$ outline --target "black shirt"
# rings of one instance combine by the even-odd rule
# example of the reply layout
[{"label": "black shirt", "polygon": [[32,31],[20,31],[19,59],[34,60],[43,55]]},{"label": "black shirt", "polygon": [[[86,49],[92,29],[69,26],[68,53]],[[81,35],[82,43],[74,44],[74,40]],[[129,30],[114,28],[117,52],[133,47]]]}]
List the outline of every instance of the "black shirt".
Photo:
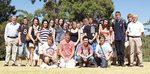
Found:
[{"label": "black shirt", "polygon": [[95,35],[95,33],[98,33],[98,27],[95,25],[86,25],[83,30],[83,33],[86,33],[88,38],[90,39],[94,39],[93,38]]},{"label": "black shirt", "polygon": [[22,25],[20,26],[18,31],[21,32],[21,41],[22,43],[26,43],[26,36],[28,32],[29,27],[25,25]]},{"label": "black shirt", "polygon": [[74,33],[71,32],[71,34],[70,38],[73,42],[77,42],[78,38],[78,31]]}]

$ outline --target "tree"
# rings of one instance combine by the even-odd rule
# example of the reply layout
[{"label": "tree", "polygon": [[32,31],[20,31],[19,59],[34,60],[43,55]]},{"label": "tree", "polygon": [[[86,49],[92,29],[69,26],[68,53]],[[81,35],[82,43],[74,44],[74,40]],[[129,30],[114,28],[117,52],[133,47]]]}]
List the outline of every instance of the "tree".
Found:
[{"label": "tree", "polygon": [[31,20],[33,19],[34,15],[34,14],[26,12],[28,11],[22,10],[17,10],[16,9],[17,13],[19,13],[17,21],[20,23],[22,23],[24,17],[27,17],[29,21],[29,25],[31,25]]},{"label": "tree", "polygon": [[143,24],[145,25],[150,25],[150,19],[145,23]]},{"label": "tree", "polygon": [[15,6],[11,6],[11,4],[10,6],[11,0],[0,0],[0,24],[3,22],[8,20],[11,15],[16,13],[15,8]]},{"label": "tree", "polygon": [[46,3],[45,4],[43,8],[43,11],[45,11],[46,15],[45,17],[52,18],[57,16],[58,17],[70,19],[77,19],[79,20],[84,19],[82,18],[89,16],[87,17],[92,17],[97,18],[95,17],[102,18],[106,18],[110,19],[112,16],[112,14],[114,10],[114,6],[112,0],[48,0],[44,2]]}]

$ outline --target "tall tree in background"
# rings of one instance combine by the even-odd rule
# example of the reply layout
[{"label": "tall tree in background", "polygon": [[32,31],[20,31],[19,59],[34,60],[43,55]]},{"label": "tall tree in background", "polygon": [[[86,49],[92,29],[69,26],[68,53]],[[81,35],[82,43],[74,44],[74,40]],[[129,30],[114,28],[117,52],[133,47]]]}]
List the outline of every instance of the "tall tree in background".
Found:
[{"label": "tall tree in background", "polygon": [[3,22],[8,20],[11,15],[11,14],[15,14],[16,13],[15,8],[15,6],[11,6],[11,4],[10,6],[11,0],[0,0],[0,24]]},{"label": "tall tree in background", "polygon": [[[58,17],[70,19],[76,19],[80,20],[83,19],[83,18],[88,16],[96,18],[108,18],[108,19],[112,18],[112,14],[114,10],[114,6],[112,0],[42,0],[46,3],[45,4],[42,10],[42,11],[46,12],[45,13],[44,17],[51,18],[58,16],[56,17]],[[31,3],[33,3],[37,0],[30,0],[34,2]]]}]

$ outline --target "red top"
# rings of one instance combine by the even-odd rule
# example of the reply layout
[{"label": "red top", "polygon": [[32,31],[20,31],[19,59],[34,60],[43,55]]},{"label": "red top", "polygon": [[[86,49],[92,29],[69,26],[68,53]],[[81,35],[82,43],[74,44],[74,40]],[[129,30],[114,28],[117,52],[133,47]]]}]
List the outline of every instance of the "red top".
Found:
[{"label": "red top", "polygon": [[74,48],[75,46],[73,42],[71,40],[68,44],[65,40],[62,40],[60,43],[59,51],[60,49],[61,51],[59,52],[63,53],[61,54],[65,56],[63,57],[67,57],[71,56],[72,52],[73,54]]}]

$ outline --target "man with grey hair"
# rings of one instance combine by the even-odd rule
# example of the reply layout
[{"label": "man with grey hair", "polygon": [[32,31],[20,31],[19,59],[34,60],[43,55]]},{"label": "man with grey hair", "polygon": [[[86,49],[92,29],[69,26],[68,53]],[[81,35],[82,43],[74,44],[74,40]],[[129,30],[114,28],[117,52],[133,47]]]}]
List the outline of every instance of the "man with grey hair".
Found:
[{"label": "man with grey hair", "polygon": [[5,26],[4,40],[5,38],[6,52],[5,62],[4,66],[8,66],[10,58],[11,55],[12,65],[13,66],[15,66],[16,61],[16,57],[18,46],[17,47],[18,41],[18,29],[20,25],[21,24],[17,23],[17,17],[16,16],[12,16],[11,18],[11,22],[7,23],[6,28]]},{"label": "man with grey hair", "polygon": [[142,54],[141,46],[142,46],[141,36],[145,33],[144,32],[143,24],[138,21],[138,16],[133,14],[132,19],[133,21],[132,22],[128,24],[127,31],[126,31],[129,37],[130,52],[130,65],[132,68],[134,61],[134,55],[138,56],[137,57],[137,61],[136,62],[137,64],[136,65],[140,67],[143,67]]}]

